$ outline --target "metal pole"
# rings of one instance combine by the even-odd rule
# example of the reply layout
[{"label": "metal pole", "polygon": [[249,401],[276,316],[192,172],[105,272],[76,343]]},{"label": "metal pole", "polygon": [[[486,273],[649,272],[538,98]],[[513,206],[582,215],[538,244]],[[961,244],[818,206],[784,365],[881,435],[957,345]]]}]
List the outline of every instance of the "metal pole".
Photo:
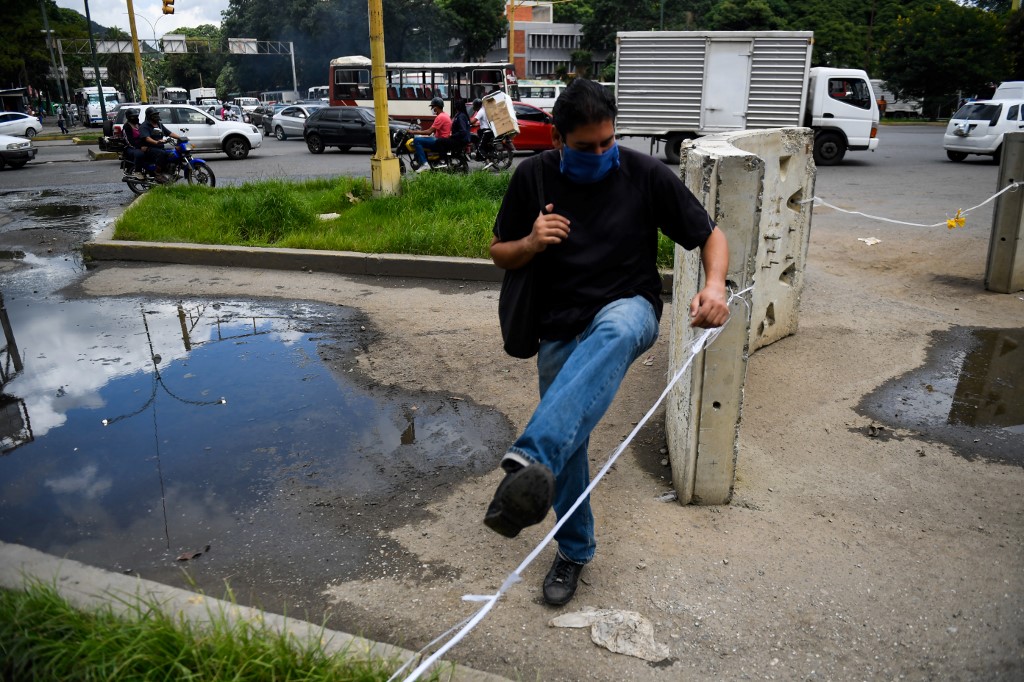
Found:
[{"label": "metal pole", "polygon": [[[88,0],[84,0],[92,59],[95,72],[95,79],[97,84],[99,101],[101,110],[101,127],[106,120],[106,115],[105,100],[95,44],[89,7]],[[86,108],[86,120],[88,117],[88,105]],[[88,125],[88,119],[85,123]]]},{"label": "metal pole", "polygon": [[132,0],[127,0],[127,5],[133,48],[140,97],[139,101],[145,103],[148,101],[144,76],[136,28],[135,17]]},{"label": "metal pole", "polygon": [[64,103],[69,125],[73,123],[71,111],[75,109],[71,104],[73,100],[72,92],[70,90],[67,78],[67,70],[63,58],[62,44],[60,40],[56,40],[57,44],[61,73],[64,83],[64,91],[67,97]]},{"label": "metal pole", "polygon": [[293,89],[301,100],[301,97],[298,89],[296,73],[295,65],[294,52],[294,46],[292,42],[289,42],[291,60],[291,64],[293,79]]},{"label": "metal pole", "polygon": [[371,178],[374,196],[399,194],[401,175],[399,161],[391,152],[391,143],[386,85],[385,51],[382,0],[368,0],[371,61],[371,81],[374,102],[376,151],[371,159]]},{"label": "metal pole", "polygon": [[46,36],[46,40],[50,55],[52,65],[55,72],[55,78],[59,95],[64,102],[65,95],[61,87],[61,75],[57,68],[57,64],[55,59],[52,41],[52,34],[49,27],[47,13],[46,13],[44,1],[40,0],[40,4],[44,25],[44,29]]}]

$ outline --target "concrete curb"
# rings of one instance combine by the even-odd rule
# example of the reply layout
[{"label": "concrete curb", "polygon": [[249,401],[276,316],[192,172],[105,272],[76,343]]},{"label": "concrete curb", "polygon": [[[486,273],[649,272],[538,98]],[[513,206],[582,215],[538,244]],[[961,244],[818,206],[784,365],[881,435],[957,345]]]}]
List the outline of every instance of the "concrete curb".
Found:
[{"label": "concrete curb", "polygon": [[[501,282],[504,272],[487,259],[348,252],[318,250],[126,241],[113,239],[114,225],[113,221],[94,238],[82,246],[85,258],[100,261],[134,261],[189,265],[196,265],[318,272],[338,274],[493,282]],[[673,274],[671,270],[661,272],[663,292],[672,292]]]},{"label": "concrete curb", "polygon": [[[338,631],[328,630],[311,623],[270,613],[136,577],[111,572],[40,552],[24,546],[0,542],[0,587],[12,590],[25,590],[27,580],[36,580],[45,585],[53,587],[61,597],[80,610],[92,610],[108,606],[119,615],[131,614],[131,610],[125,602],[134,597],[160,604],[163,611],[175,618],[187,618],[193,625],[202,626],[208,624],[213,616],[222,616],[232,622],[242,620],[263,624],[273,632],[292,634],[300,642],[316,641],[327,655],[345,652],[352,657],[397,659],[403,662],[417,656],[415,652]],[[462,682],[508,682],[506,678],[454,664],[440,662],[441,679]]]},{"label": "concrete curb", "polygon": [[340,274],[500,282],[504,273],[490,261],[483,259],[383,254],[296,249],[124,241],[111,239],[115,227],[112,222],[93,240],[83,245],[83,255],[94,260],[138,261],[195,265],[320,272]]},{"label": "concrete curb", "polygon": [[114,160],[118,159],[120,155],[115,152],[100,151],[90,148],[87,153],[91,160]]}]

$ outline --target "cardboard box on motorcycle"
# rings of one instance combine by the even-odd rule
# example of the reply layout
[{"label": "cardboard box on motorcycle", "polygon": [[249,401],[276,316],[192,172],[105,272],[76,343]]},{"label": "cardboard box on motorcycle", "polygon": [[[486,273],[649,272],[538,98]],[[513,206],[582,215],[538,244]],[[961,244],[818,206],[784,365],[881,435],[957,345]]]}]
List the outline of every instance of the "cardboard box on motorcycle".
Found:
[{"label": "cardboard box on motorcycle", "polygon": [[500,136],[510,133],[519,134],[519,125],[511,99],[503,92],[497,91],[482,98],[484,110],[494,129],[496,135]]}]

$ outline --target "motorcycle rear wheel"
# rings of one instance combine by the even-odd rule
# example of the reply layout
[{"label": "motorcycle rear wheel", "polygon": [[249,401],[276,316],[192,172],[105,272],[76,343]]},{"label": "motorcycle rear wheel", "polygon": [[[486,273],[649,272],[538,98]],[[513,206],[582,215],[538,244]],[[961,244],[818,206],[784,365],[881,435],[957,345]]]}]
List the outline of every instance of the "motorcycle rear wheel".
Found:
[{"label": "motorcycle rear wheel", "polygon": [[136,195],[141,195],[147,192],[151,186],[148,182],[136,179],[127,179],[126,183],[129,189]]},{"label": "motorcycle rear wheel", "polygon": [[215,175],[211,168],[204,162],[196,161],[192,163],[193,171],[186,176],[188,183],[212,187],[216,187],[216,180]]}]

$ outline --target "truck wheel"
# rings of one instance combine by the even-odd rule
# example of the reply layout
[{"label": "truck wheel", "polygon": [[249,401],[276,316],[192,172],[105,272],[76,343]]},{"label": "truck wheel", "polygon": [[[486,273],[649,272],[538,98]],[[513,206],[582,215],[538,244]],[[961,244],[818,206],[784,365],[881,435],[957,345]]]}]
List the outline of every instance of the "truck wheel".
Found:
[{"label": "truck wheel", "polygon": [[694,139],[695,135],[684,133],[673,133],[668,136],[665,147],[666,159],[672,164],[677,166],[680,162],[680,147],[683,142],[690,139]]},{"label": "truck wheel", "polygon": [[246,138],[238,136],[231,136],[224,143],[223,148],[229,159],[234,160],[240,160],[244,159],[248,156],[251,146]]},{"label": "truck wheel", "polygon": [[1002,145],[1001,143],[993,155],[992,159],[994,164],[1000,165],[1001,161]]},{"label": "truck wheel", "polygon": [[960,162],[966,159],[968,153],[953,151],[946,151],[947,158],[951,161],[956,162]]},{"label": "truck wheel", "polygon": [[840,134],[832,132],[822,132],[817,135],[814,142],[813,156],[816,164],[820,166],[830,166],[839,164],[844,157],[846,149],[845,142]]}]

